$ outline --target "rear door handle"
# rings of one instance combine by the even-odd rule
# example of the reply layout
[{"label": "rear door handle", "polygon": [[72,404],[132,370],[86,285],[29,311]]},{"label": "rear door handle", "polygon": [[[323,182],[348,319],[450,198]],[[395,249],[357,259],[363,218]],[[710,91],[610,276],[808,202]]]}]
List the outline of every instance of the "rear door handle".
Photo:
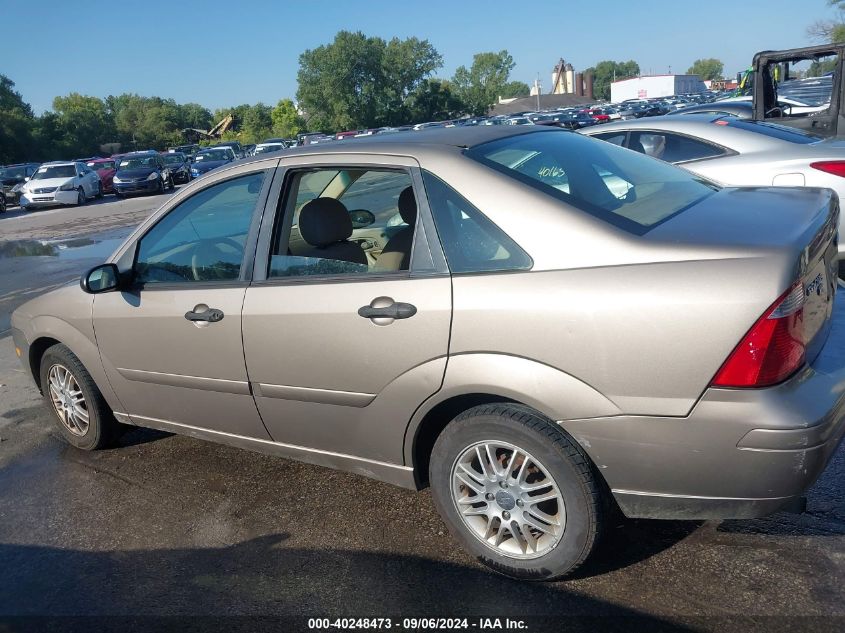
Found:
[{"label": "rear door handle", "polygon": [[396,319],[406,319],[414,316],[417,312],[417,307],[409,303],[395,302],[389,297],[376,297],[369,305],[363,306],[358,309],[359,316],[373,320],[373,322],[379,325],[386,325],[393,322]]},{"label": "rear door handle", "polygon": [[186,312],[184,316],[188,321],[197,322],[206,322],[215,323],[221,321],[224,317],[222,310],[210,308],[201,311],[197,311],[198,306],[192,311]]}]

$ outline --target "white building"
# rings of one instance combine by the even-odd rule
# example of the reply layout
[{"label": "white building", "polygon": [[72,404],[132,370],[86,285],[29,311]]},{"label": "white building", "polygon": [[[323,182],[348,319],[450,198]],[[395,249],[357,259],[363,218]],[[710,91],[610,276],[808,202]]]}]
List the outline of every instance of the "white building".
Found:
[{"label": "white building", "polygon": [[641,99],[670,96],[680,94],[696,93],[705,91],[705,86],[698,75],[648,75],[621,80],[611,83],[611,101],[615,103],[632,99]]}]

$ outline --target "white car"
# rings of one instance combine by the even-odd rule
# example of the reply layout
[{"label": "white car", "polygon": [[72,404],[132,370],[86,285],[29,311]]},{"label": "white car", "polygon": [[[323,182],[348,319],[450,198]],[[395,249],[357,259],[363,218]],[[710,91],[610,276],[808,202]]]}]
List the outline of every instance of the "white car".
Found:
[{"label": "white car", "polygon": [[[777,99],[779,104],[789,106],[786,115],[789,116],[804,114],[811,114],[828,110],[830,104],[826,103],[819,105],[809,104],[794,98],[778,95]],[[742,96],[719,100],[713,103],[720,104],[742,102],[752,102],[752,96]]]},{"label": "white car", "polygon": [[267,142],[257,144],[254,150],[253,155],[258,155],[266,153],[276,152],[285,149],[285,144],[278,142]]},{"label": "white car", "polygon": [[98,174],[81,162],[53,162],[42,165],[21,189],[20,204],[21,209],[25,210],[41,207],[63,205],[83,205],[89,198],[102,197],[102,185]]}]

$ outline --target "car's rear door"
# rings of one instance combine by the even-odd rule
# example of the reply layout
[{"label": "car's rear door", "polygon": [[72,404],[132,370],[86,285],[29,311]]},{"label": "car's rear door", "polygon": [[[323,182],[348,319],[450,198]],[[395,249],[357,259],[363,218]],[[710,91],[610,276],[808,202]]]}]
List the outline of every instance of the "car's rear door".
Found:
[{"label": "car's rear door", "polygon": [[251,394],[243,355],[241,309],[250,277],[260,218],[277,162],[272,160],[245,165],[210,178],[205,185],[176,198],[173,208],[140,229],[138,238],[118,259],[119,268],[133,271],[134,281],[130,290],[95,295],[93,311],[95,335],[109,380],[130,419],[140,425],[189,432],[191,427],[269,440]]},{"label": "car's rear door", "polygon": [[[243,313],[243,338],[248,374],[263,421],[275,441],[348,459],[351,455],[374,468],[401,467],[405,427],[419,404],[441,387],[447,359],[452,303],[450,279],[424,196],[416,162],[409,158],[343,154],[285,158],[281,162],[279,203],[275,214],[266,212],[257,251],[254,280],[246,292]],[[298,215],[310,201],[322,197],[336,198],[358,220],[372,212],[374,222],[343,234],[333,234],[334,244],[315,248]],[[399,198],[408,187],[416,196],[417,219],[408,225],[399,210]],[[401,265],[403,249],[410,261]],[[388,250],[399,254],[391,258],[384,253]]]}]

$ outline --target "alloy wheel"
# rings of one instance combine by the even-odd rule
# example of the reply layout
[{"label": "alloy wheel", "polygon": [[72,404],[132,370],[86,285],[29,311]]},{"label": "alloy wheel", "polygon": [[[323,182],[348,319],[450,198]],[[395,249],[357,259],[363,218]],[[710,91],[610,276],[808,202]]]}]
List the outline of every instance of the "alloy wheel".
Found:
[{"label": "alloy wheel", "polygon": [[83,393],[75,377],[66,367],[60,364],[54,364],[48,372],[49,388],[52,402],[59,419],[69,432],[77,436],[83,436],[88,432],[90,420],[89,410]]},{"label": "alloy wheel", "polygon": [[482,441],[467,447],[455,461],[451,473],[451,495],[458,513],[468,530],[483,543],[503,556],[522,559],[536,558],[548,553],[559,543],[565,529],[566,513],[563,498],[559,488],[546,467],[525,450],[503,441]]}]

